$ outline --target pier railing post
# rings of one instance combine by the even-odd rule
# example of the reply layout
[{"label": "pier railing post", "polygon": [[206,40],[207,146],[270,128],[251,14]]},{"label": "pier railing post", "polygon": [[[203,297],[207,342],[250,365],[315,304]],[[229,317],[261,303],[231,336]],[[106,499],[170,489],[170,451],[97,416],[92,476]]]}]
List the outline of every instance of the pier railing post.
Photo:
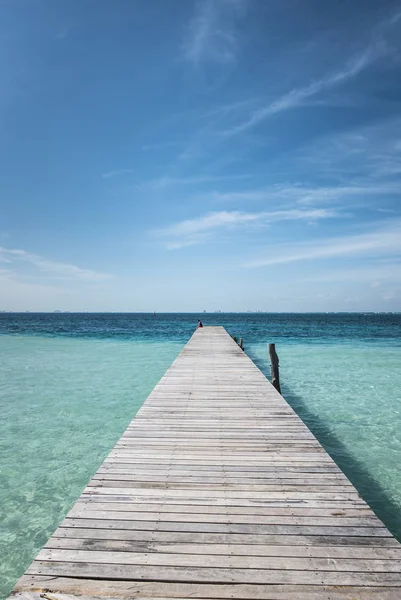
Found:
[{"label": "pier railing post", "polygon": [[271,370],[272,384],[279,393],[281,393],[279,377],[279,361],[278,356],[275,349],[275,344],[268,344],[268,347],[271,365]]}]

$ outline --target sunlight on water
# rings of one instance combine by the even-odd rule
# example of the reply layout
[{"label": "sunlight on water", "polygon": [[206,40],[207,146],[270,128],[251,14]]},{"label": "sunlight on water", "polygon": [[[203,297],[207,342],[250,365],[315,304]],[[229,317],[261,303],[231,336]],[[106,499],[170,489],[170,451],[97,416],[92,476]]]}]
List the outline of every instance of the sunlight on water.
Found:
[{"label": "sunlight on water", "polygon": [[0,596],[4,598],[66,513],[152,389],[181,349],[182,344],[167,342],[123,342],[32,337],[24,336],[13,337],[8,335],[0,337],[0,351],[2,358],[0,369],[0,488]]}]

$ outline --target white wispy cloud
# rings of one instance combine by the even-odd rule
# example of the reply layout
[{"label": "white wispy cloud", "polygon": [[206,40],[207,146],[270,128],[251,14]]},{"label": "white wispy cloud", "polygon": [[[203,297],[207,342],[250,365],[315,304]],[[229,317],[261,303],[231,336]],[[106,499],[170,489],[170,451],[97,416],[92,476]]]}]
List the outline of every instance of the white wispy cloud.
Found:
[{"label": "white wispy cloud", "polygon": [[388,283],[395,284],[400,288],[401,276],[401,260],[392,259],[388,264],[382,264],[381,260],[371,261],[367,261],[367,264],[360,264],[357,269],[355,266],[342,265],[340,269],[325,269],[321,272],[316,273],[309,275],[302,274],[303,281],[323,283],[324,282],[349,282],[353,283],[360,282],[368,284],[373,289],[377,289]]},{"label": "white wispy cloud", "polygon": [[198,0],[195,11],[190,23],[183,48],[184,58],[196,66],[205,61],[214,62],[226,65],[235,61],[239,42],[235,24],[245,11],[247,0]]},{"label": "white wispy cloud", "polygon": [[169,240],[165,242],[165,248],[168,250],[176,250],[192,246],[201,244],[206,243],[209,238],[209,233],[207,232],[199,233],[194,233],[189,236],[180,238],[174,238]]},{"label": "white wispy cloud", "polygon": [[254,96],[256,97],[247,98],[240,100],[236,100],[228,103],[222,104],[215,106],[204,112],[200,114],[199,119],[207,119],[216,118],[216,123],[223,117],[235,115],[242,115],[245,110],[249,110],[256,109],[259,104],[260,104],[261,100],[260,96]]},{"label": "white wispy cloud", "polygon": [[63,29],[62,29],[55,34],[55,38],[56,40],[61,41],[67,38],[70,32],[69,29],[65,28]]},{"label": "white wispy cloud", "polygon": [[166,240],[166,247],[170,249],[174,249],[205,242],[211,234],[219,230],[227,230],[247,226],[265,226],[271,223],[281,221],[297,221],[301,220],[306,222],[336,217],[338,216],[335,211],[324,209],[313,209],[309,210],[297,209],[291,209],[289,210],[265,211],[260,212],[226,211],[211,212],[193,219],[189,219],[181,221],[170,226],[156,231],[156,235]]},{"label": "white wispy cloud", "polygon": [[245,131],[260,123],[269,117],[279,113],[293,109],[300,106],[306,101],[322,92],[336,87],[355,77],[385,55],[388,51],[386,44],[383,42],[378,42],[368,46],[363,52],[353,57],[339,70],[314,81],[304,86],[292,89],[275,100],[251,112],[249,116],[241,123],[223,132],[224,135],[234,135]]},{"label": "white wispy cloud", "polygon": [[338,186],[296,184],[286,183],[253,189],[223,192],[214,191],[206,195],[202,195],[201,198],[228,203],[261,201],[269,203],[277,202],[281,206],[310,206],[330,203],[333,207],[342,204],[348,205],[350,198],[365,198],[369,197],[401,195],[400,187],[397,182],[385,181],[380,183],[368,181]]},{"label": "white wispy cloud", "polygon": [[0,259],[13,267],[17,267],[22,263],[35,267],[37,272],[54,277],[71,280],[78,280],[84,282],[99,282],[108,279],[109,275],[91,270],[82,268],[75,265],[54,261],[45,258],[35,254],[27,252],[25,250],[0,247]]},{"label": "white wispy cloud", "polygon": [[354,78],[380,60],[396,51],[392,44],[387,42],[388,37],[394,32],[394,28],[401,19],[401,11],[398,9],[385,20],[377,24],[371,33],[371,41],[362,52],[354,55],[341,67],[331,73],[318,78],[303,86],[296,87],[274,100],[251,111],[243,121],[222,132],[223,135],[234,135],[248,130],[273,115],[296,108],[310,102],[312,98],[316,102],[315,97],[325,91],[332,90]]},{"label": "white wispy cloud", "polygon": [[247,179],[252,176],[248,174],[233,174],[229,175],[199,175],[183,177],[175,177],[165,176],[146,182],[142,184],[143,187],[162,188],[173,186],[195,185],[200,184],[234,180]]},{"label": "white wispy cloud", "polygon": [[125,169],[119,169],[106,172],[102,174],[102,178],[107,179],[125,175],[129,174],[133,174],[136,172],[132,169],[128,168],[123,168]]},{"label": "white wispy cloud", "polygon": [[365,195],[376,193],[380,194],[401,193],[401,188],[396,182],[395,177],[401,174],[401,148],[400,135],[401,121],[400,117],[396,116],[376,122],[372,125],[356,128],[349,131],[331,134],[316,141],[311,145],[298,150],[294,156],[297,167],[309,172],[313,169],[328,175],[338,174],[344,180],[354,181],[358,179],[364,183],[358,185]]},{"label": "white wispy cloud", "polygon": [[401,8],[398,8],[388,20],[388,21],[384,23],[384,26],[389,25],[387,26],[392,26],[396,24],[400,21],[401,21]]},{"label": "white wispy cloud", "polygon": [[353,198],[361,198],[365,199],[369,197],[400,195],[400,191],[399,186],[391,182],[387,182],[380,184],[374,184],[366,181],[360,184],[332,186],[319,186],[307,188],[298,188],[283,190],[283,194],[286,191],[296,197],[299,204],[304,205],[313,205],[327,203],[338,204]]},{"label": "white wispy cloud", "polygon": [[176,147],[181,145],[184,143],[181,141],[176,141],[170,140],[172,141],[163,141],[146,144],[142,145],[141,149],[146,152],[148,151],[157,150],[162,150],[168,148]]},{"label": "white wispy cloud", "polygon": [[358,257],[399,256],[401,252],[401,218],[387,223],[383,224],[373,231],[364,232],[359,234],[318,240],[312,243],[306,242],[301,242],[297,244],[288,244],[266,250],[264,256],[248,261],[244,266],[252,268],[302,261],[318,260],[331,258]]}]

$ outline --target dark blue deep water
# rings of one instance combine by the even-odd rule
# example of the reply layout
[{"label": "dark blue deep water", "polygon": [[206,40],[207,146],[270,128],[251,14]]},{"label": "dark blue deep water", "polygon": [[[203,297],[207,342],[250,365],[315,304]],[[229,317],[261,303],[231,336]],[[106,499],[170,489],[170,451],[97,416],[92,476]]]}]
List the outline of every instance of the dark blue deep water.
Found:
[{"label": "dark blue deep water", "polygon": [[43,313],[0,313],[0,333],[11,333],[28,335],[82,337],[86,338],[134,340],[146,339],[151,340],[170,340],[186,342],[194,330],[198,317],[207,325],[223,325],[229,333],[242,337],[249,343],[258,343],[262,341],[276,341],[313,343],[357,341],[401,344],[401,314],[352,313],[308,314],[258,313],[156,314],[121,314]]}]

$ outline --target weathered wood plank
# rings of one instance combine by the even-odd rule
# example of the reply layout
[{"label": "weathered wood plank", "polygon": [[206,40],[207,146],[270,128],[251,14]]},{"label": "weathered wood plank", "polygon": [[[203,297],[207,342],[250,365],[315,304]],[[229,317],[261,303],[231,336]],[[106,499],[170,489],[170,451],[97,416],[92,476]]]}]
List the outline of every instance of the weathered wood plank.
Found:
[{"label": "weathered wood plank", "polygon": [[352,558],[325,558],[292,556],[288,557],[266,556],[247,556],[199,554],[189,554],[181,555],[169,552],[155,553],[88,550],[73,550],[44,548],[38,553],[37,561],[51,561],[61,563],[79,563],[131,565],[138,565],[221,568],[238,569],[272,569],[279,570],[326,571],[400,573],[401,569],[401,562],[398,558],[392,560]]},{"label": "weathered wood plank", "polygon": [[370,537],[338,535],[332,536],[325,536],[318,533],[314,535],[302,535],[298,532],[292,535],[276,534],[251,534],[196,532],[145,530],[104,529],[100,524],[97,528],[74,527],[59,527],[54,534],[56,537],[77,538],[89,540],[97,539],[108,540],[108,539],[134,541],[155,541],[179,543],[226,544],[287,545],[334,546],[359,546],[400,548],[398,542],[392,537]]},{"label": "weathered wood plank", "polygon": [[33,561],[26,573],[32,575],[40,575],[89,578],[95,578],[100,580],[113,578],[127,581],[146,580],[217,583],[282,584],[319,585],[375,586],[390,587],[401,586],[401,572],[353,572],[343,571],[339,572],[271,569],[263,569],[196,567],[180,567],[139,565],[104,564],[72,562],[42,561]]},{"label": "weathered wood plank", "polygon": [[281,499],[285,500],[290,499],[306,500],[310,499],[321,500],[337,500],[346,501],[358,500],[359,496],[356,491],[322,491],[313,489],[311,490],[284,490],[280,489],[272,490],[269,493],[252,490],[246,491],[241,490],[215,489],[204,490],[195,486],[191,489],[182,488],[178,489],[174,486],[166,486],[161,489],[155,485],[141,486],[139,482],[135,486],[131,485],[123,485],[124,482],[118,482],[118,486],[112,486],[108,484],[111,482],[101,482],[95,481],[90,483],[83,493],[90,495],[100,494],[105,495],[109,494],[114,495],[128,495],[140,497],[152,496],[154,498],[158,497],[183,499],[193,497],[197,499],[213,498],[234,499],[250,499],[257,500],[261,502],[268,501],[275,499]]},{"label": "weathered wood plank", "polygon": [[191,513],[165,513],[135,512],[103,510],[87,510],[86,507],[80,508],[75,507],[69,514],[70,518],[78,519],[83,518],[87,519],[149,521],[174,522],[206,522],[236,524],[252,524],[263,525],[268,524],[291,525],[312,525],[321,527],[326,526],[350,526],[357,527],[361,526],[376,527],[382,527],[382,523],[378,518],[373,516],[357,517],[333,516],[329,517],[325,516],[275,515],[265,516],[257,515],[235,515]]},{"label": "weathered wood plank", "polygon": [[[294,498],[287,496],[279,498],[270,496],[264,500],[244,498],[229,498],[219,497],[213,498],[212,506],[243,507],[257,507],[261,508],[270,507],[314,507],[340,509],[347,507],[353,508],[366,507],[366,504],[359,498],[345,501],[344,499],[300,498]],[[211,498],[197,498],[195,494],[193,498],[187,497],[162,498],[153,496],[149,493],[149,496],[136,496],[135,494],[125,493],[123,489],[120,493],[102,493],[101,491],[94,494],[84,492],[81,496],[80,501],[87,502],[129,502],[139,503],[158,504],[164,500],[169,504],[182,505],[203,506],[206,504],[211,504]]]},{"label": "weathered wood plank", "polygon": [[269,556],[304,557],[370,559],[394,559],[401,560],[401,548],[347,546],[323,546],[303,545],[299,546],[264,544],[220,544],[157,542],[97,539],[66,538],[53,536],[46,544],[44,548],[79,550],[115,551],[126,552],[152,552],[182,554],[218,555],[241,556]]},{"label": "weathered wood plank", "polygon": [[[149,504],[141,502],[134,503],[126,502],[104,502],[99,498],[86,500],[81,497],[70,512],[68,516],[73,516],[85,507],[90,510],[133,512],[139,514],[143,512],[163,514],[171,514],[178,513],[182,515],[191,514],[202,515],[241,515],[250,516],[259,520],[265,516],[280,515],[318,516],[329,517],[333,516],[340,519],[344,517],[367,517],[377,519],[369,507],[361,505],[357,507],[347,506],[340,510],[324,506],[306,507],[297,505],[275,506],[268,506],[264,507],[256,506],[246,507],[238,506],[206,504],[196,506],[188,504],[157,503]],[[87,507],[88,503],[92,506]]]},{"label": "weathered wood plank", "polygon": [[251,534],[258,535],[264,534],[303,535],[347,536],[386,537],[391,537],[390,532],[383,526],[344,526],[338,525],[334,526],[306,525],[281,525],[277,523],[270,525],[259,524],[259,525],[231,523],[203,523],[193,522],[145,521],[102,519],[79,518],[79,519],[67,517],[60,525],[65,528],[71,527],[88,528],[96,528],[100,526],[104,529],[140,530],[175,531],[190,532]]},{"label": "weathered wood plank", "polygon": [[[399,590],[395,588],[337,585],[333,586],[315,585],[297,585],[217,584],[186,583],[150,581],[133,581],[85,579],[26,575],[19,581],[11,598],[17,600],[74,600],[78,596],[84,600],[97,600],[101,598],[108,598],[112,600],[119,598],[145,598],[149,600],[166,600],[172,598],[206,600],[331,600],[399,600]],[[28,592],[23,590],[32,590]]]}]

